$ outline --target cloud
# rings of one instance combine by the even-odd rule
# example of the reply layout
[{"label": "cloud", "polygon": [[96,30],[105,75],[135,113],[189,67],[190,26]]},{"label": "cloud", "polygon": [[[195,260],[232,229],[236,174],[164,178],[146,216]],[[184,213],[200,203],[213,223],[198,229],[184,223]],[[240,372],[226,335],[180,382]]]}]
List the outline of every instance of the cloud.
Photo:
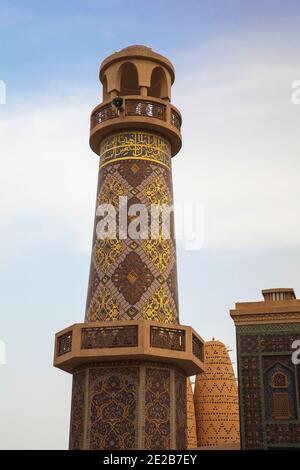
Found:
[{"label": "cloud", "polygon": [[[183,150],[174,160],[175,197],[177,202],[199,202],[205,204],[205,246],[209,248],[246,249],[298,244],[300,240],[300,219],[299,215],[300,193],[298,178],[300,167],[298,135],[299,131],[300,107],[291,104],[291,82],[300,77],[297,51],[288,37],[278,39],[269,37],[263,41],[258,37],[237,41],[231,38],[221,43],[210,43],[175,59],[177,74],[174,102],[183,113]],[[1,245],[7,251],[50,241],[66,244],[69,249],[89,253],[93,220],[98,163],[88,146],[90,108],[97,104],[89,90],[81,90],[63,97],[55,96],[33,97],[33,104],[2,108],[3,118],[0,125],[1,165],[0,181],[3,197],[1,203],[2,220]]]},{"label": "cloud", "polygon": [[1,202],[1,236],[5,238],[6,251],[12,244],[14,250],[29,245],[53,241],[66,244],[72,249],[86,250],[91,238],[92,220],[94,211],[98,165],[97,158],[90,150],[88,145],[89,127],[89,112],[92,107],[87,96],[83,94],[68,96],[62,100],[57,97],[47,96],[37,100],[37,104],[25,107],[21,105],[12,109],[6,108],[4,118],[0,124],[1,158],[0,182],[3,196]]},{"label": "cloud", "polygon": [[291,84],[300,74],[297,49],[289,38],[268,38],[252,37],[239,41],[230,40],[220,43],[209,44],[184,56],[177,65],[177,80],[175,102],[182,111],[184,122],[183,132],[184,144],[181,154],[174,159],[175,194],[178,201],[200,201],[206,205],[205,239],[207,248],[261,248],[300,243],[300,191],[298,181],[300,166],[299,152],[300,148],[299,138],[300,106],[291,104]]}]

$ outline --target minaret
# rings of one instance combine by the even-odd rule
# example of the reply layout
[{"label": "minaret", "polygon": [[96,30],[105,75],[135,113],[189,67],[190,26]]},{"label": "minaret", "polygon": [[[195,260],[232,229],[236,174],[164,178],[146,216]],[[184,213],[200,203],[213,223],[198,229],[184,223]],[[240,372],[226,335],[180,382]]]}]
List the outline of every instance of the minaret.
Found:
[{"label": "minaret", "polygon": [[[161,215],[163,208],[173,206],[171,159],[181,149],[181,114],[171,103],[171,86],[174,81],[174,69],[169,60],[145,46],[131,46],[111,55],[102,62],[100,69],[100,80],[103,86],[103,101],[91,113],[90,147],[99,158],[99,172],[90,274],[86,308],[85,323],[76,324],[56,334],[54,365],[73,374],[70,444],[70,449],[187,449],[186,377],[203,372],[203,341],[193,329],[179,324],[176,255],[173,216],[170,223],[169,238],[162,233],[161,218],[153,222],[154,231],[141,229],[138,237],[132,235],[131,229],[139,225],[140,216],[139,203],[146,209],[146,220],[150,222],[153,206]],[[110,223],[115,215],[116,236],[99,234],[104,219]],[[98,207],[113,211],[105,214]]]},{"label": "minaret", "polygon": [[204,349],[205,369],[205,373],[196,376],[196,380],[194,393],[195,413],[196,419],[198,447],[215,446],[238,445],[240,441],[239,420],[238,388],[231,361],[228,351],[224,344],[220,341],[213,339],[210,341],[206,341]]}]

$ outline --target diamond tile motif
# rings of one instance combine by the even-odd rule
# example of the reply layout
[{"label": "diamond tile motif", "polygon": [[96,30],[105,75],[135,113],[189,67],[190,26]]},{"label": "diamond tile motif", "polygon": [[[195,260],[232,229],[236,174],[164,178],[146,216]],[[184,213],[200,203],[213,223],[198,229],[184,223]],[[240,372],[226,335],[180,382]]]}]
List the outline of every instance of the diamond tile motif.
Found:
[{"label": "diamond tile motif", "polygon": [[104,275],[101,279],[101,283],[105,284],[104,285],[108,282],[109,278],[107,275]]},{"label": "diamond tile motif", "polygon": [[127,278],[129,282],[133,285],[137,280],[138,279],[138,275],[133,271],[132,271],[128,273]]},{"label": "diamond tile motif", "polygon": [[134,241],[133,241],[129,243],[129,247],[133,250],[135,250],[139,245]]},{"label": "diamond tile motif", "polygon": [[149,166],[148,162],[140,161],[136,161],[132,162],[122,162],[119,168],[119,171],[122,177],[132,186],[136,188],[149,176],[151,175],[152,171],[151,167]]},{"label": "diamond tile motif", "polygon": [[154,277],[147,265],[142,260],[136,252],[130,252],[119,265],[112,276],[112,281],[118,290],[124,297],[129,304],[133,305],[140,300],[143,294],[151,285],[154,279]]},{"label": "diamond tile motif", "polygon": [[136,174],[139,170],[140,169],[138,165],[135,163],[130,167],[132,168],[130,168],[133,173]]},{"label": "diamond tile motif", "polygon": [[129,319],[134,319],[138,314],[139,313],[138,309],[135,308],[135,307],[131,307],[127,310],[126,314],[131,318]]}]

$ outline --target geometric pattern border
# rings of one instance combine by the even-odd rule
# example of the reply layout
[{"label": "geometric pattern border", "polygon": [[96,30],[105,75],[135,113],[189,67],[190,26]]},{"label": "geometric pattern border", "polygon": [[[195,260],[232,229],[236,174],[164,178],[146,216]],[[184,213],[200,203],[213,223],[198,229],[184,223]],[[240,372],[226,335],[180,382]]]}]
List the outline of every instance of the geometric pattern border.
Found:
[{"label": "geometric pattern border", "polygon": [[279,324],[273,323],[275,324],[269,324],[247,325],[236,325],[236,330],[237,334],[241,334],[246,333],[251,335],[252,334],[254,335],[261,332],[263,333],[268,332],[292,332],[294,331],[299,332],[300,330],[300,325],[296,323],[286,323],[288,324],[281,323],[277,323]]}]

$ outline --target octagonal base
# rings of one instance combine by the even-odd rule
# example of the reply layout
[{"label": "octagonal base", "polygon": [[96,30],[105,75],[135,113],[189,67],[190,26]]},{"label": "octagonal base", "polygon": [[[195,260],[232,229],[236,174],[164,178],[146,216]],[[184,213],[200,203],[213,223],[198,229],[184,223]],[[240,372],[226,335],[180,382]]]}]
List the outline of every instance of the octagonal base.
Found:
[{"label": "octagonal base", "polygon": [[130,362],[98,363],[86,365],[73,372],[72,405],[70,435],[70,449],[111,450],[122,450],[139,449],[156,450],[187,449],[186,404],[186,381],[185,374],[173,366],[158,363],[136,362]]}]

